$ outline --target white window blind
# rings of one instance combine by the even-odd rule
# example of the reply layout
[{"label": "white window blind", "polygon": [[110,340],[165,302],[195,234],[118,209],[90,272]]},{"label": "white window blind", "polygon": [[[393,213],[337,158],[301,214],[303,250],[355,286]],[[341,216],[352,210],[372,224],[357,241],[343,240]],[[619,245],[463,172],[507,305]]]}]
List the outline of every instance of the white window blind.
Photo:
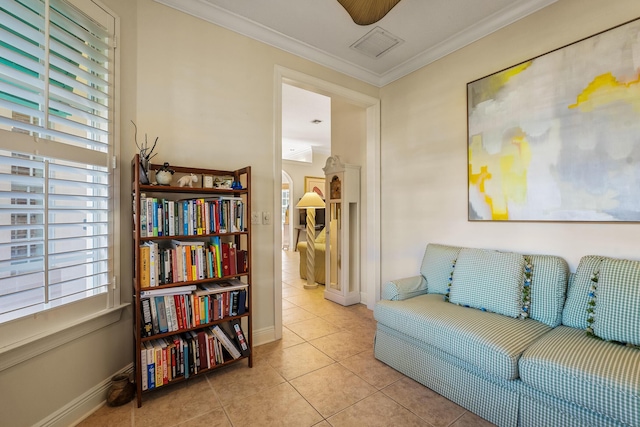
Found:
[{"label": "white window blind", "polygon": [[88,1],[94,8],[81,10],[64,0],[3,0],[0,4],[0,323],[83,299],[110,292],[110,282],[113,277],[113,235],[112,224],[113,178],[109,160],[114,155],[113,116],[115,18]]}]

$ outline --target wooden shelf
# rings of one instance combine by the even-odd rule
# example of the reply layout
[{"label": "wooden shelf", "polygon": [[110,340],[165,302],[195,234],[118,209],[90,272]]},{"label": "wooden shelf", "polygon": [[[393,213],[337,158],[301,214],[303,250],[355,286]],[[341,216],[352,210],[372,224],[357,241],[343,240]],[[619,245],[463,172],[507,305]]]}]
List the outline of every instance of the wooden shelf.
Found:
[{"label": "wooden shelf", "polygon": [[[252,329],[252,286],[251,224],[250,220],[251,204],[251,167],[246,167],[235,170],[223,170],[185,167],[171,165],[170,169],[174,170],[174,182],[181,176],[192,174],[199,176],[198,185],[202,185],[202,176],[231,177],[234,181],[242,183],[242,189],[186,187],[141,184],[141,174],[138,154],[131,161],[132,191],[132,202],[134,207],[132,244],[133,248],[133,297],[135,310],[133,323],[135,378],[138,408],[142,405],[142,395],[158,389],[162,389],[185,380],[182,376],[178,376],[162,386],[143,391],[142,382],[143,376],[142,357],[142,350],[151,343],[157,344],[160,340],[178,335],[189,340],[188,335],[231,321],[246,320],[246,326],[242,326],[249,349],[249,354],[235,359],[230,359],[207,368],[199,370],[198,374],[190,375],[188,379],[210,372],[221,367],[247,359],[250,368],[253,364]],[[226,316],[221,319],[176,331],[156,334],[149,337],[143,336],[143,327],[142,300],[152,297],[140,295],[142,291],[165,290],[186,286],[227,281],[231,279],[241,279],[246,285],[246,310],[243,314],[235,316]],[[246,252],[246,271],[221,277],[210,278],[141,287],[141,246],[150,246],[149,242],[156,242],[165,246],[172,240],[209,242],[215,236],[221,241]],[[155,197],[163,194],[171,195],[167,199],[176,201],[200,199],[204,198],[208,201],[227,197],[242,198],[242,231],[188,235],[157,236],[151,237],[141,235],[141,202],[143,195]],[[163,165],[151,164],[149,170],[159,170]],[[152,274],[146,269],[146,274]],[[181,311],[179,315],[186,314]]]}]

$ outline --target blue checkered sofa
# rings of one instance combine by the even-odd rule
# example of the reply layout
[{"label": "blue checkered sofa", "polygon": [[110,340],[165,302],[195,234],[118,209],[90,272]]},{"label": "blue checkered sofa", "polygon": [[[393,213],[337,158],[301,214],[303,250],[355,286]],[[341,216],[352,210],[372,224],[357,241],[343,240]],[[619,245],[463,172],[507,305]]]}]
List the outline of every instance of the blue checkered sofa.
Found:
[{"label": "blue checkered sofa", "polygon": [[374,357],[498,426],[640,426],[640,266],[640,262],[593,256],[583,256],[575,273],[570,273],[566,262],[560,257],[548,255],[526,255],[488,250],[428,244],[419,275],[389,282],[382,287],[382,299],[376,305],[374,314],[377,324]]}]

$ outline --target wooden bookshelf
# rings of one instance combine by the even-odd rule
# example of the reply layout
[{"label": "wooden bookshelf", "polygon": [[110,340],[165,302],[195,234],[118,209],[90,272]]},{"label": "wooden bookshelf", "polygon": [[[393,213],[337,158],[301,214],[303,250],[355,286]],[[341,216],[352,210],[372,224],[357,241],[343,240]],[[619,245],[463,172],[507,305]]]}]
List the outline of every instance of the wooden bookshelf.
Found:
[{"label": "wooden bookshelf", "polygon": [[[142,405],[142,395],[212,371],[218,368],[247,359],[249,368],[253,365],[252,333],[251,211],[251,167],[234,170],[223,170],[170,166],[174,173],[170,185],[154,185],[154,172],[163,166],[150,163],[148,181],[143,185],[138,154],[131,161],[133,217],[133,280],[134,318],[133,324],[136,395],[138,407]],[[204,176],[219,178],[222,183],[235,182],[234,188],[202,187]],[[199,178],[192,186],[177,186],[179,178],[192,173]],[[232,291],[222,289],[209,292],[203,289],[213,284],[224,285],[228,283],[236,284]],[[224,340],[214,328],[223,329],[228,340]],[[234,332],[235,323],[239,328],[245,343]],[[231,343],[240,354],[228,349]],[[185,285],[196,289],[186,291]]]}]

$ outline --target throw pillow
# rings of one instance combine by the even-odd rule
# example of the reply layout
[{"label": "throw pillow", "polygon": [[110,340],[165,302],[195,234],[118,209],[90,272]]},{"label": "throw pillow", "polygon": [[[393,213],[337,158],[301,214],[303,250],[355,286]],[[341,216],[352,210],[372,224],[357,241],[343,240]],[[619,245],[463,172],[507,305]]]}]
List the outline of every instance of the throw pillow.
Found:
[{"label": "throw pillow", "polygon": [[595,303],[593,319],[591,327],[596,336],[607,341],[615,341],[640,347],[640,261],[605,258],[602,263],[595,291]]},{"label": "throw pillow", "polygon": [[[529,318],[539,321],[552,327],[556,327],[562,323],[562,311],[564,307],[569,269],[567,263],[563,258],[552,255],[528,255],[531,267],[531,283],[530,296],[531,302],[529,312]],[[527,289],[523,289],[524,294]]]},{"label": "throw pillow", "polygon": [[326,242],[326,228],[323,228],[322,230],[316,238],[315,241],[315,243],[321,244],[325,244]]},{"label": "throw pillow", "polygon": [[523,256],[519,254],[477,249],[470,249],[466,248],[461,250],[455,265],[450,293],[450,302],[461,305],[501,314],[511,317],[519,317],[523,306],[523,290],[525,261]]},{"label": "throw pillow", "polygon": [[588,326],[587,317],[587,310],[590,299],[589,294],[592,283],[592,278],[597,271],[599,271],[604,256],[589,255],[582,257],[576,270],[573,280],[569,284],[566,300],[562,315],[562,324],[571,327],[579,329],[586,329]]},{"label": "throw pillow", "polygon": [[452,267],[461,249],[462,248],[431,243],[427,245],[420,271],[427,281],[427,292],[435,294],[446,294],[449,286],[449,281],[453,267]]}]

